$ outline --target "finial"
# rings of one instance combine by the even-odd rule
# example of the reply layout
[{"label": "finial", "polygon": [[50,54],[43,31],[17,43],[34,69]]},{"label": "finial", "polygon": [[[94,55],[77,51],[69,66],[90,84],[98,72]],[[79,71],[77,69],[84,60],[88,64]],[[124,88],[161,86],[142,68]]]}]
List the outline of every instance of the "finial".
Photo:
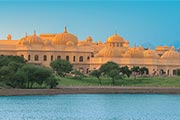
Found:
[{"label": "finial", "polygon": [[36,30],[34,30],[34,36],[36,36]]},{"label": "finial", "polygon": [[170,49],[172,51],[174,51],[174,46],[171,46]]},{"label": "finial", "polygon": [[12,38],[11,34],[9,34],[8,33],[7,40],[11,40]]},{"label": "finial", "polygon": [[136,47],[136,42],[134,45],[135,49]]},{"label": "finial", "polygon": [[28,36],[27,31],[25,34],[26,39]]},{"label": "finial", "polygon": [[67,27],[65,25],[64,29],[64,33],[67,33]]},{"label": "finial", "polygon": [[151,50],[151,44],[149,44],[149,48],[147,49]]},{"label": "finial", "polygon": [[118,31],[115,31],[115,35],[118,35],[117,32]]}]

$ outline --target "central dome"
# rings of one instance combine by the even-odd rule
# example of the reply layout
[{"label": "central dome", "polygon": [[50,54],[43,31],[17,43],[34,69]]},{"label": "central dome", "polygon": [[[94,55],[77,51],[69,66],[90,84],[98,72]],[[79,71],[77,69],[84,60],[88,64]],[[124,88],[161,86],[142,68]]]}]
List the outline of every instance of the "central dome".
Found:
[{"label": "central dome", "polygon": [[159,58],[158,54],[153,50],[149,49],[145,51],[144,52],[144,57],[149,58]]},{"label": "central dome", "polygon": [[119,36],[116,32],[114,35],[110,36],[107,40],[108,44],[110,42],[124,42],[123,37]]},{"label": "central dome", "polygon": [[30,36],[26,35],[26,36],[20,39],[19,44],[20,45],[42,45],[43,44],[43,40],[38,36],[37,37],[36,32],[34,32],[34,35]]},{"label": "central dome", "polygon": [[36,35],[36,32],[33,33],[35,34],[31,36],[27,36],[27,40],[29,43],[30,44],[43,44],[43,42],[41,38]]},{"label": "central dome", "polygon": [[125,52],[124,49],[117,47],[104,47],[103,49],[98,52],[95,56],[98,57],[122,57],[123,53]]},{"label": "central dome", "polygon": [[165,52],[161,57],[161,58],[166,59],[179,59],[180,57],[179,58],[179,53],[175,51],[174,52],[174,47],[171,47],[170,50]]},{"label": "central dome", "polygon": [[140,58],[144,57],[144,55],[142,51],[143,50],[138,49],[140,48],[133,47],[135,48],[130,48],[124,55],[124,57],[129,57],[136,58]]},{"label": "central dome", "polygon": [[68,33],[66,28],[65,26],[64,32],[56,35],[52,40],[53,42],[53,44],[58,45],[66,45],[66,43],[70,41],[74,43],[76,46],[78,42],[78,39],[75,35]]}]

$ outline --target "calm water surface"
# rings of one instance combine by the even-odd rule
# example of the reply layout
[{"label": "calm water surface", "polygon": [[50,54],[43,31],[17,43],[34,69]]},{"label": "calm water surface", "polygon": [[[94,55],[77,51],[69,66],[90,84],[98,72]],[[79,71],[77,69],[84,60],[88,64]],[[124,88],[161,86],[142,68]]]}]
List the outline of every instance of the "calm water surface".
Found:
[{"label": "calm water surface", "polygon": [[0,120],[180,120],[180,95],[161,95],[155,94],[157,95],[149,94],[151,95],[141,94],[76,94],[78,95],[72,94],[66,95],[42,96],[20,96],[4,97],[0,97]]}]

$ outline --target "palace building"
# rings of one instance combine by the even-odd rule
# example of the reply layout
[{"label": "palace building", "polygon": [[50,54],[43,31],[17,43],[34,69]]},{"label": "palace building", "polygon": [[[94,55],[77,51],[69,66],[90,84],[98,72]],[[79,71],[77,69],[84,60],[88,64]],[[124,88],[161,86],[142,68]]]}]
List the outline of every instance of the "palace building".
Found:
[{"label": "palace building", "polygon": [[164,74],[169,75],[176,75],[176,70],[180,68],[180,53],[174,50],[173,46],[170,47],[166,46],[157,46],[155,50],[145,49],[141,46],[137,46],[131,47],[129,45],[129,41],[124,39],[116,33],[108,38],[105,43],[100,41],[96,42],[89,36],[84,40],[78,40],[78,37],[72,34],[67,31],[66,26],[63,33],[55,34],[43,34],[37,35],[35,31],[33,35],[28,35],[18,40],[12,40],[12,36],[10,34],[7,36],[7,40],[0,40],[0,55],[16,55],[24,57],[29,63],[37,64],[49,67],[51,61],[63,59],[68,61],[72,64],[74,68],[80,71],[85,74],[88,74],[92,70],[99,69],[101,65],[109,61],[117,62],[121,66],[126,66],[130,67],[130,68],[134,66],[147,67],[149,71],[149,75],[160,75]]}]

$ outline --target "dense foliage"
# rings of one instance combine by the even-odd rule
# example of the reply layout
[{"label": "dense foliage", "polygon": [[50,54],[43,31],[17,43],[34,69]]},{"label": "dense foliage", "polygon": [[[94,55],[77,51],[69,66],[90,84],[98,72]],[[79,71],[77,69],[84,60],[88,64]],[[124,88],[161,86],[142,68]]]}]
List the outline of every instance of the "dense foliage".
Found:
[{"label": "dense foliage", "polygon": [[120,73],[120,68],[118,64],[114,62],[108,62],[104,64],[100,67],[100,70],[103,75],[107,75],[107,76],[112,78],[112,83],[114,86],[115,82],[115,79],[119,79],[120,78],[121,80],[122,77]]},{"label": "dense foliage", "polygon": [[0,59],[0,82],[9,87],[14,88],[32,88],[35,86],[42,87],[43,85],[48,86],[51,88],[56,87],[57,83],[57,81],[53,74],[52,70],[48,68],[46,68],[42,66],[31,64],[27,64],[27,63],[24,59],[24,58],[17,56],[1,56]]},{"label": "dense foliage", "polygon": [[180,69],[177,69],[177,75],[180,76]]},{"label": "dense foliage", "polygon": [[131,72],[127,66],[119,67],[119,65],[117,63],[113,62],[108,62],[104,64],[99,68],[101,69],[97,70],[93,70],[90,74],[90,75],[95,77],[99,80],[99,84],[100,84],[102,83],[100,77],[102,76],[106,76],[111,78],[112,79],[112,83],[113,85],[115,84],[115,80],[122,79],[126,76],[125,75],[128,77],[130,76]]},{"label": "dense foliage", "polygon": [[[44,67],[39,65],[29,64],[27,62],[24,58],[17,56],[0,56],[0,85],[2,85],[2,83],[7,86],[13,88],[29,88],[46,87],[53,88],[57,86],[58,84],[58,80],[61,76],[61,80],[65,77],[69,76],[74,79],[83,81],[85,77],[81,72],[73,69],[73,65],[68,61],[62,60],[56,60],[51,62],[50,65],[52,69]],[[95,70],[91,71],[90,75],[95,77],[98,79],[100,86],[103,82],[102,79],[106,78],[111,80],[111,84],[115,85],[117,81],[118,80],[123,79],[126,77],[130,77],[132,74],[136,80],[136,78],[137,74],[141,76],[148,73],[148,69],[145,67],[133,66],[130,70],[128,66],[121,66],[121,67],[116,63],[111,61],[104,64],[97,70]],[[176,72],[180,74],[180,70]]]},{"label": "dense foliage", "polygon": [[73,68],[72,63],[71,65],[69,61],[61,60],[54,60],[56,61],[52,61],[50,64],[50,65],[52,68],[56,73],[58,75],[62,77],[64,77],[73,70]]},{"label": "dense foliage", "polygon": [[102,84],[100,77],[101,77],[101,71],[99,70],[93,70],[90,74],[90,75],[95,77],[99,80],[99,84]]},{"label": "dense foliage", "polygon": [[100,78],[103,76],[106,76],[111,78],[112,80],[112,84],[114,85],[116,80],[123,79],[126,77],[130,77],[131,74],[135,76],[135,80],[136,78],[136,76],[139,75],[143,75],[148,73],[148,69],[145,67],[133,66],[130,70],[128,66],[124,66],[120,67],[117,63],[113,62],[108,62],[104,64],[100,67],[100,69],[99,70],[95,70],[91,71],[90,75],[95,77],[99,80],[99,84],[103,83],[102,82]]}]

